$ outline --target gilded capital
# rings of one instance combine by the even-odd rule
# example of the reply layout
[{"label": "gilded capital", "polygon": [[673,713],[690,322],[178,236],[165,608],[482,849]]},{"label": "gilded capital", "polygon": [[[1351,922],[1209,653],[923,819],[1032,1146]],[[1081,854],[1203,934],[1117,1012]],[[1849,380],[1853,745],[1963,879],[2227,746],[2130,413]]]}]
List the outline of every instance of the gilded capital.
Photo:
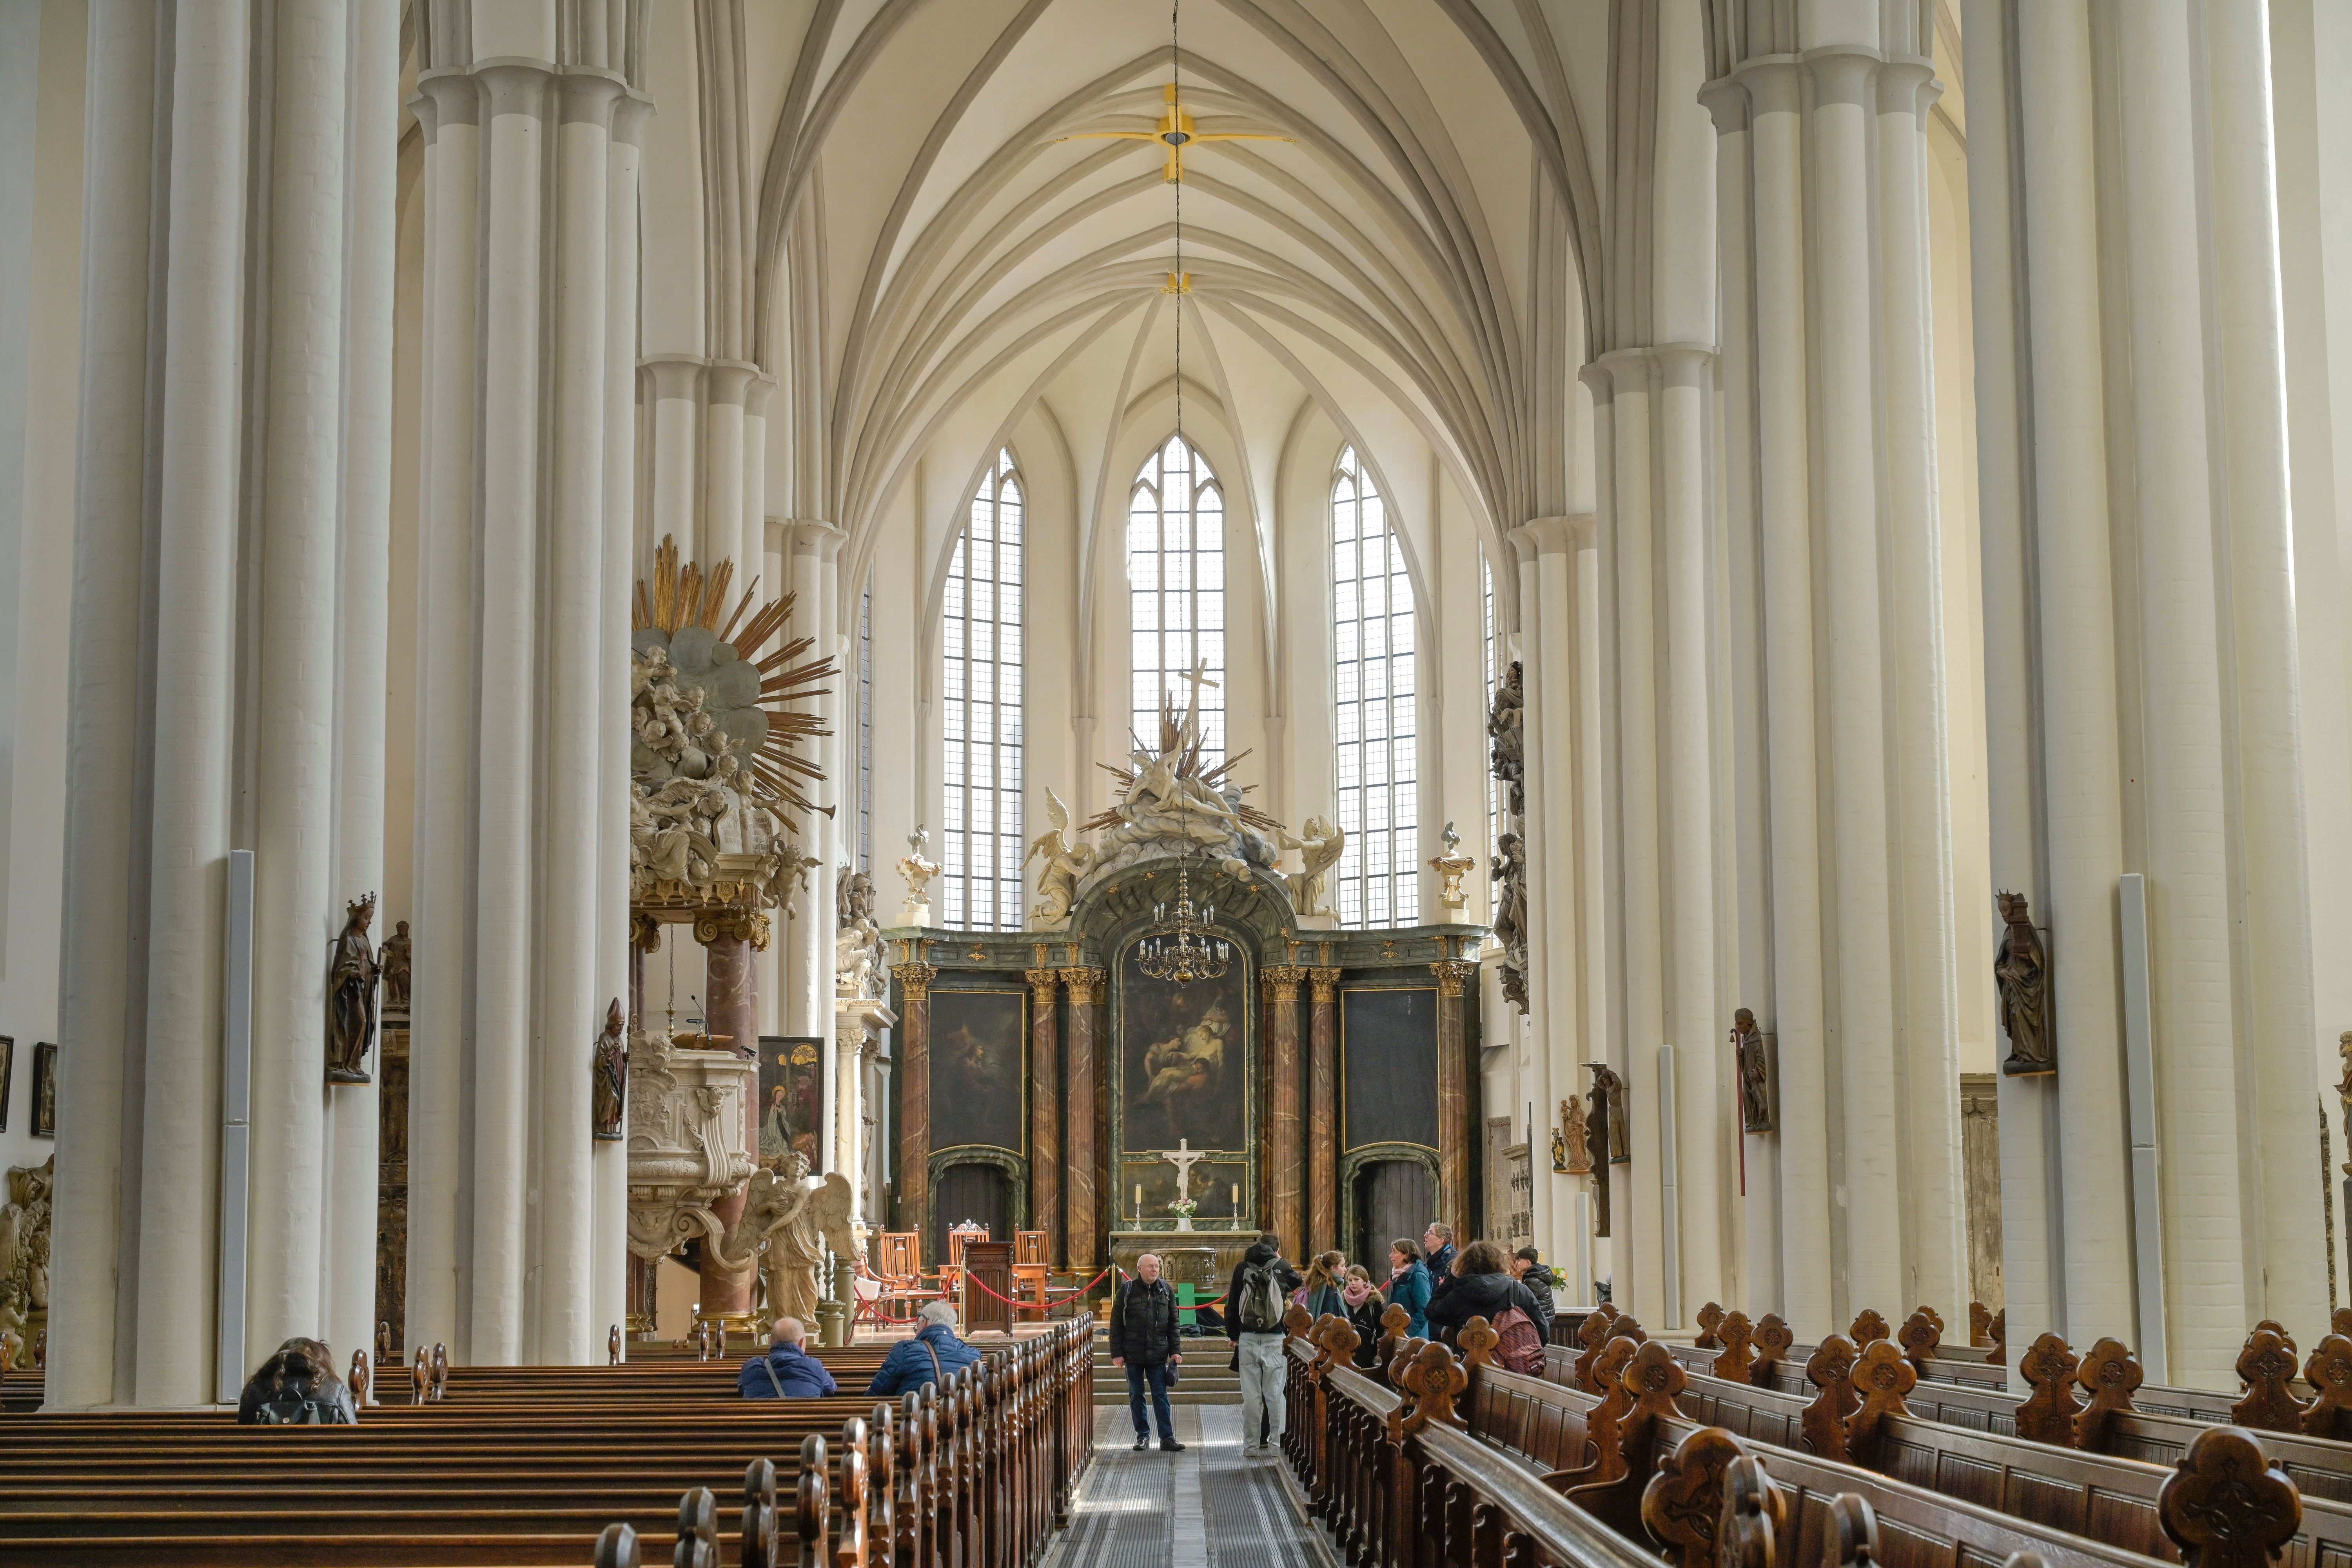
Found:
[{"label": "gilded capital", "polygon": [[891,972],[900,984],[905,997],[908,1002],[928,1001],[931,984],[939,972],[937,966],[926,963],[913,962],[892,965]]},{"label": "gilded capital", "polygon": [[1457,998],[1464,995],[1466,984],[1475,976],[1479,965],[1473,962],[1456,959],[1432,963],[1431,968],[1437,980],[1440,998]]},{"label": "gilded capital", "polygon": [[1068,993],[1070,1002],[1075,1006],[1089,1006],[1097,1005],[1103,1000],[1105,973],[1102,969],[1073,966],[1055,971]]},{"label": "gilded capital", "polygon": [[1317,967],[1309,972],[1312,982],[1312,1001],[1318,1005],[1328,1005],[1335,1001],[1342,971],[1337,968]]},{"label": "gilded capital", "polygon": [[1294,1003],[1297,996],[1299,986],[1307,982],[1310,972],[1306,967],[1290,965],[1269,965],[1261,970],[1262,984],[1277,1005]]},{"label": "gilded capital", "polygon": [[1040,967],[1024,971],[1024,977],[1032,990],[1038,1006],[1045,1008],[1052,1006],[1062,973],[1059,969]]}]

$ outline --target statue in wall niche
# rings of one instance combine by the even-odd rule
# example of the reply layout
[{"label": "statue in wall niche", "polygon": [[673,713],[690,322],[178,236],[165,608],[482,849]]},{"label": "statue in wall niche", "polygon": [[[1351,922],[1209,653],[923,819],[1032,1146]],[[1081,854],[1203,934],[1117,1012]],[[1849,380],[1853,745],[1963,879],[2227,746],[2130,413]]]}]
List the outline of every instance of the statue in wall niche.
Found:
[{"label": "statue in wall niche", "polygon": [[1490,742],[1490,766],[1493,778],[1507,785],[1507,809],[1513,816],[1524,816],[1524,689],[1522,663],[1514,659],[1494,694],[1487,728]]},{"label": "statue in wall niche", "polygon": [[623,1137],[623,1121],[625,1108],[628,1065],[626,1029],[621,1001],[616,997],[609,1003],[604,1028],[593,1047],[593,1136],[599,1141],[620,1141]]},{"label": "statue in wall niche", "polygon": [[1563,1173],[1590,1174],[1593,1167],[1591,1137],[1582,1097],[1572,1094],[1560,1102],[1560,1129],[1555,1139],[1561,1146],[1561,1154],[1556,1155],[1555,1167]]},{"label": "statue in wall niche", "polygon": [[1077,882],[1094,864],[1095,849],[1085,842],[1071,842],[1069,812],[1049,785],[1045,792],[1050,829],[1032,842],[1023,863],[1024,870],[1031,860],[1043,856],[1045,860],[1038,876],[1039,901],[1030,909],[1032,927],[1057,927],[1068,921]]},{"label": "statue in wall niche", "polygon": [[408,921],[397,921],[394,931],[383,942],[378,960],[382,979],[382,1005],[384,1010],[405,1013],[410,1009],[411,960],[411,942]]},{"label": "statue in wall niche", "polygon": [[1996,894],[1996,906],[2004,923],[1995,971],[2002,1023],[2011,1043],[2011,1053],[2002,1065],[2002,1073],[2015,1077],[2053,1073],[2056,1069],[2052,1033],[2048,965],[2041,935],[2033,924],[2025,896],[2001,890]]},{"label": "statue in wall niche", "polygon": [[379,969],[369,931],[375,910],[375,895],[372,892],[347,907],[347,923],[332,947],[328,982],[327,1080],[331,1083],[367,1083],[365,1062],[375,1034]]},{"label": "statue in wall niche", "polygon": [[877,994],[884,945],[874,913],[878,894],[867,874],[845,866],[836,871],[835,993],[841,998],[870,998]]},{"label": "statue in wall niche", "polygon": [[1737,1010],[1731,1036],[1740,1089],[1743,1130],[1752,1134],[1777,1131],[1770,1042],[1759,1029],[1751,1010],[1742,1006]]},{"label": "statue in wall niche", "polygon": [[39,1166],[15,1167],[7,1172],[5,1205],[0,1203],[0,1333],[15,1333],[20,1345],[28,1342],[27,1324],[37,1320],[45,1321],[49,1304],[50,1221],[55,1172],[55,1155]]},{"label": "statue in wall niche", "polygon": [[1282,849],[1299,849],[1303,869],[1286,876],[1297,914],[1304,916],[1326,913],[1322,901],[1328,873],[1344,853],[1345,833],[1318,815],[1308,819],[1299,836],[1293,837],[1286,829],[1276,828],[1276,842]]},{"label": "statue in wall niche", "polygon": [[1497,837],[1496,854],[1491,863],[1490,879],[1495,884],[1492,934],[1503,951],[1499,977],[1505,999],[1524,1012],[1528,1011],[1528,931],[1526,894],[1526,869],[1521,835],[1506,831]]}]

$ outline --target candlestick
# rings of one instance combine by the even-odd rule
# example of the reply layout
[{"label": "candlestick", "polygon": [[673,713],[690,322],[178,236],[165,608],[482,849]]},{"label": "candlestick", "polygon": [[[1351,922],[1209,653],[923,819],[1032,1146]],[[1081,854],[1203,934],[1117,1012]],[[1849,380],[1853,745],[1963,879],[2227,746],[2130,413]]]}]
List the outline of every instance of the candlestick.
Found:
[{"label": "candlestick", "polygon": [[1240,1201],[1240,1188],[1237,1183],[1231,1186],[1231,1202],[1236,1213],[1238,1213]]},{"label": "candlestick", "polygon": [[1143,1206],[1143,1191],[1142,1184],[1139,1183],[1135,1189],[1135,1201],[1137,1214],[1140,1215]]}]

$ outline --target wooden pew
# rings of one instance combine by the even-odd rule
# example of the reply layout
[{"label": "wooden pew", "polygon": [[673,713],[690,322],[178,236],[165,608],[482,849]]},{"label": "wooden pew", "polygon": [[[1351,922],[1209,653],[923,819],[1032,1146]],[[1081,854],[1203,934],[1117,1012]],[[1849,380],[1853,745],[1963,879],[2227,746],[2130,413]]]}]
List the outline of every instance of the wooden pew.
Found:
[{"label": "wooden pew", "polygon": [[[2034,1551],[2043,1563],[2181,1559],[2203,1518],[2218,1513],[2210,1500],[2165,1522],[2179,1534],[2153,1528],[2166,1487],[2294,1500],[2294,1488],[2242,1433],[2220,1444],[2200,1436],[2199,1463],[2175,1470],[2049,1450],[2033,1444],[1944,1431],[1893,1413],[1916,1375],[1890,1344],[1871,1357],[1873,1372],[1893,1369],[1865,1400],[1823,1389],[1821,1399],[1874,1442],[1900,1456],[1921,1426],[1930,1442],[1911,1451],[1949,1457],[1915,1481],[1866,1470],[1796,1448],[1807,1403],[1744,1384],[1717,1384],[1726,1405],[1692,1410],[1680,1367],[1664,1347],[1615,1341],[1601,1359],[1618,1384],[1606,1400],[1544,1380],[1517,1377],[1483,1363],[1493,1338],[1483,1323],[1464,1331],[1468,1352],[1461,1371],[1473,1433],[1544,1469],[1549,1481],[1628,1534],[1646,1527],[1690,1568],[1713,1551],[1722,1473],[1746,1445],[1734,1432],[1701,1423],[1720,1413],[1789,1439],[1783,1446],[1756,1448],[1776,1478],[1798,1493],[1799,1553],[1814,1552],[1827,1538],[1832,1511],[1811,1507],[1816,1494],[1845,1493],[1868,1500],[1890,1529],[1883,1563],[1945,1562],[1954,1553],[1999,1561],[2018,1551]],[[2337,1561],[2352,1540],[2352,1513],[2321,1504],[2288,1562]],[[1984,1506],[1986,1474],[2011,1479],[2006,1508]],[[1392,1364],[1427,1380],[1418,1360],[1427,1348],[1404,1346]],[[2076,1506],[2071,1515],[2033,1490],[2053,1481]],[[2004,1455],[1956,1453],[1958,1446],[2006,1446]],[[2098,1470],[2092,1477],[2037,1475],[2053,1468]],[[2023,1456],[2029,1468],[2000,1470],[1998,1461]],[[1345,1411],[1331,1440],[1350,1443]],[[1339,1491],[1343,1524],[1358,1502]],[[2120,1480],[2127,1500],[2119,1503],[2109,1489]],[[2283,1545],[2294,1528],[2272,1532]],[[2147,1506],[2128,1512],[2132,1493]]]},{"label": "wooden pew", "polygon": [[[475,1369],[473,1400],[457,1374],[448,1401],[371,1410],[356,1428],[239,1428],[222,1412],[126,1412],[8,1419],[0,1432],[0,1563],[469,1563],[587,1562],[603,1526],[619,1518],[648,1552],[672,1549],[678,1498],[771,1458],[796,1509],[811,1501],[801,1458],[814,1437],[830,1456],[821,1480],[835,1562],[845,1532],[875,1543],[864,1560],[962,1567],[1031,1561],[1066,1510],[1070,1483],[1091,1449],[1091,1341],[1085,1325],[1065,1325],[1000,1347],[940,1387],[884,1405],[864,1396],[757,1403],[733,1397],[735,1366],[678,1363],[667,1369],[552,1369],[563,1394],[549,1394],[550,1369]],[[847,1507],[845,1463],[864,1472],[864,1515]]]}]

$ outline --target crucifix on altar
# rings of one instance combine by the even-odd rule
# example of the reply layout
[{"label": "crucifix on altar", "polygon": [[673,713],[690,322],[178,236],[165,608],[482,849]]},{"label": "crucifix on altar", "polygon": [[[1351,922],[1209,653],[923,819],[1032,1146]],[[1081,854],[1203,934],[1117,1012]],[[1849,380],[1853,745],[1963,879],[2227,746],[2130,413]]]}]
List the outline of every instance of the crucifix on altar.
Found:
[{"label": "crucifix on altar", "polygon": [[[1175,1165],[1177,1202],[1180,1205],[1192,1202],[1190,1181],[1192,1166],[1207,1155],[1206,1152],[1190,1151],[1188,1139],[1180,1137],[1178,1148],[1171,1151],[1150,1151],[1152,1156]],[[1175,1230],[1192,1231],[1191,1213],[1188,1208],[1177,1207]]]}]

